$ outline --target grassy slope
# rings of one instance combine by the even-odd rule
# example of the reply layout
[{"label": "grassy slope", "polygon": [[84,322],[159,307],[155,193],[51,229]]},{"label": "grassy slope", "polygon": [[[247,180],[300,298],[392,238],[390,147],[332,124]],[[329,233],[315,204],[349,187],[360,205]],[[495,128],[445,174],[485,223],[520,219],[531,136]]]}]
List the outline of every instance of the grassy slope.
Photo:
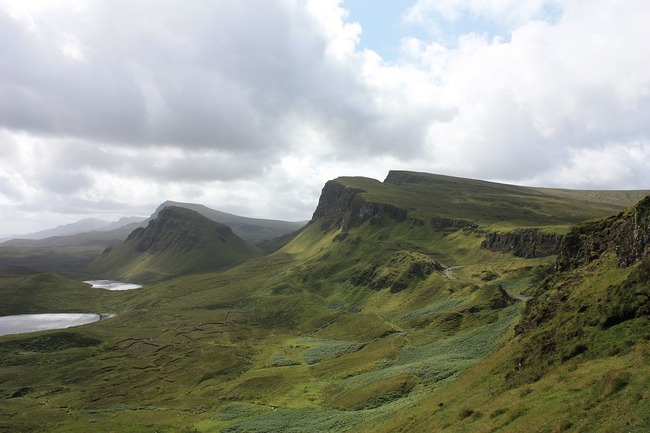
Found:
[{"label": "grassy slope", "polygon": [[10,246],[0,247],[0,269],[10,267],[28,267],[32,269],[59,272],[77,272],[81,271],[104,251],[105,247],[101,246],[92,245],[90,246],[54,247],[39,248]]},{"label": "grassy slope", "polygon": [[574,431],[579,432],[646,432],[650,423],[650,337],[648,316],[630,319],[610,327],[602,327],[608,309],[617,310],[617,303],[625,302],[625,296],[611,294],[618,287],[623,287],[633,293],[649,295],[648,263],[640,263],[629,269],[618,269],[610,254],[584,268],[554,277],[536,291],[537,298],[557,298],[538,302],[526,311],[524,319],[537,316],[540,308],[552,307],[553,312],[546,322],[533,328],[510,341],[501,349],[470,370],[454,385],[424,399],[409,412],[373,430],[383,432],[426,432],[430,431],[515,432],[533,431],[546,432]]},{"label": "grassy slope", "polygon": [[[527,260],[479,249],[485,227],[518,225],[526,215],[535,217],[525,225],[567,224],[574,218],[599,216],[607,212],[603,203],[582,204],[569,210],[554,197],[541,195],[536,206],[516,214],[502,213],[512,198],[502,197],[484,214],[486,190],[455,180],[468,190],[458,193],[421,184],[395,185],[357,178],[338,180],[366,190],[365,197],[409,208],[411,219],[398,224],[388,218],[376,218],[342,235],[339,229],[324,234],[316,221],[279,252],[223,271],[182,277],[130,292],[89,292],[72,282],[57,282],[64,298],[78,296],[75,306],[119,313],[115,318],[77,329],[0,338],[0,387],[2,391],[0,426],[16,430],[83,431],[99,427],[107,431],[358,431],[369,430],[436,431],[489,431],[499,425],[506,431],[524,431],[525,421],[542,422],[542,414],[565,409],[569,396],[580,395],[578,405],[586,407],[599,398],[597,391],[581,391],[583,384],[601,378],[600,386],[616,394],[644,400],[645,358],[643,345],[614,357],[572,361],[544,374],[540,380],[503,385],[519,343],[511,335],[522,305],[511,300],[495,285],[530,294],[548,271],[553,258]],[[434,216],[474,219],[483,225],[477,229],[438,231],[426,222]],[[602,375],[609,365],[630,367],[633,379]],[[56,299],[48,291],[29,296],[44,310]],[[0,286],[18,296],[19,282],[5,275]],[[436,264],[466,266],[455,270],[450,280]],[[47,349],[48,335],[59,339],[58,350]],[[490,285],[481,279],[488,271],[498,276]],[[614,399],[613,405],[620,408],[628,400]],[[596,417],[610,402],[589,413]],[[501,220],[493,215],[511,215],[515,220]]]}]

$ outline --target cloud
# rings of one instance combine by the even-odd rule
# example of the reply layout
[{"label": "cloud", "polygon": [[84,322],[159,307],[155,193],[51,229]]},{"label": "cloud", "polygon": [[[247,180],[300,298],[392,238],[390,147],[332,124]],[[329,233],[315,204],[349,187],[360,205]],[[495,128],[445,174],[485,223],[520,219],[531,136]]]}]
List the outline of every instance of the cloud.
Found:
[{"label": "cloud", "polygon": [[[450,164],[439,162],[438,168],[463,167],[466,175],[514,180],[527,178],[526,173],[536,173],[538,179],[547,179],[541,173],[554,171],[554,167],[586,149],[603,149],[615,142],[623,145],[630,144],[650,135],[649,111],[650,65],[641,53],[650,46],[642,36],[644,23],[650,12],[645,4],[626,3],[625,7],[611,7],[605,2],[584,4],[579,2],[565,8],[561,19],[556,24],[538,20],[526,22],[514,30],[509,41],[472,34],[460,37],[456,48],[447,48],[437,43],[426,44],[419,41],[408,41],[406,47],[441,83],[443,91],[458,109],[457,114],[451,121],[432,124],[429,132],[431,153],[449,157]],[[638,187],[643,186],[644,173],[638,171]]]},{"label": "cloud", "polygon": [[[341,174],[382,178],[390,168],[421,170],[518,183],[644,188],[650,180],[641,162],[647,160],[650,135],[650,45],[646,32],[650,9],[646,1],[632,0],[617,5],[610,1],[512,0],[415,1],[402,18],[427,30],[428,38],[404,38],[400,56],[389,62],[372,51],[360,48],[364,23],[350,22],[343,3],[337,0],[197,1],[181,5],[171,0],[133,2],[65,0],[18,2],[0,0],[0,48],[8,61],[0,63],[0,168],[2,209],[52,209],[51,213],[106,212],[112,205],[136,212],[169,199],[198,201],[229,211],[237,209],[256,216],[308,219],[324,181]],[[590,175],[587,160],[597,167],[608,159],[618,162],[602,169],[603,178]]]}]

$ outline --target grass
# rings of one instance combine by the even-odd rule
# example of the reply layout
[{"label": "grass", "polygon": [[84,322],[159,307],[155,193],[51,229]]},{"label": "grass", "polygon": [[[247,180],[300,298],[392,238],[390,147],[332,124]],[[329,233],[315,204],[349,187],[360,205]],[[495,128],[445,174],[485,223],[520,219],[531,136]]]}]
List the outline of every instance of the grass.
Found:
[{"label": "grass", "polygon": [[[576,219],[598,216],[621,204],[610,195],[532,189],[418,174],[395,173],[387,183],[359,178],[342,178],[337,181],[364,191],[361,196],[407,209],[408,218],[400,224],[381,214],[350,230],[325,230],[316,222],[309,225],[279,251],[226,268],[165,279],[130,292],[104,292],[57,274],[17,271],[0,274],[1,311],[5,314],[62,311],[117,313],[115,318],[76,328],[0,338],[0,431],[86,432],[94,430],[136,432],[291,432],[368,432],[469,431],[478,432],[643,431],[649,420],[650,337],[645,316],[630,318],[628,312],[639,310],[648,283],[642,268],[615,268],[612,255],[567,274],[553,274],[553,258],[524,259],[479,248],[487,231],[525,226],[560,232]],[[440,229],[429,222],[434,218],[463,219],[477,224]],[[511,299],[505,291],[530,297],[526,304]],[[136,260],[130,264],[142,272],[150,266]],[[554,342],[555,350],[543,349],[546,341]],[[444,269],[459,265],[448,278]],[[175,259],[193,261],[181,254]]]}]

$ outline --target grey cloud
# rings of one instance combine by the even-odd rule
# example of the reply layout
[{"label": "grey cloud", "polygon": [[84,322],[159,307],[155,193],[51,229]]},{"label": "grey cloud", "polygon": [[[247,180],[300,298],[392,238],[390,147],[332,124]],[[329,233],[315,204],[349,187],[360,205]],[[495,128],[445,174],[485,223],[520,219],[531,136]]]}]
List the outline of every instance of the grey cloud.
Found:
[{"label": "grey cloud", "polygon": [[[85,49],[83,61],[65,58],[50,41],[30,34],[4,15],[2,25],[7,43],[12,47],[12,62],[6,65],[1,85],[0,120],[2,126],[14,130],[27,130],[47,136],[67,136],[113,145],[173,146],[191,149],[221,149],[235,154],[260,152],[259,166],[263,166],[269,147],[275,152],[287,150],[291,141],[285,126],[296,119],[329,131],[334,152],[408,155],[421,148],[424,123],[417,113],[407,118],[385,119],[385,113],[368,103],[369,91],[352,70],[325,59],[326,39],[316,29],[315,21],[304,9],[289,6],[282,2],[193,2],[180,8],[169,2],[127,4],[119,2],[91,2],[84,20],[59,15],[63,30],[75,33]],[[46,27],[41,30],[47,35],[55,35],[54,29]]]},{"label": "grey cloud", "polygon": [[80,172],[71,172],[67,171],[53,170],[45,173],[39,177],[39,183],[44,191],[59,194],[71,194],[93,186],[94,181],[91,177],[84,173]]},{"label": "grey cloud", "polygon": [[23,198],[21,191],[13,185],[12,180],[7,176],[0,175],[0,194],[6,197],[11,200],[19,200]]},{"label": "grey cloud", "polygon": [[16,206],[16,209],[23,212],[36,213],[41,213],[46,212],[79,216],[87,215],[91,214],[98,215],[104,214],[109,215],[116,214],[120,216],[132,216],[130,215],[146,216],[150,215],[160,203],[154,200],[149,203],[128,204],[111,200],[90,200],[78,198],[73,201],[68,200],[61,196],[56,196],[45,202],[26,202]]},{"label": "grey cloud", "polygon": [[[145,178],[165,182],[198,182],[220,180],[231,180],[260,175],[265,168],[277,162],[277,156],[270,151],[262,150],[247,153],[243,151],[233,152],[208,149],[204,150],[178,149],[171,147],[159,147],[143,145],[119,148],[110,148],[72,141],[61,144],[53,152],[48,161],[48,167],[56,173],[51,175],[55,180],[61,172],[77,173],[81,171],[113,174],[125,178]],[[71,174],[69,181],[75,179]],[[79,182],[85,179],[79,176]],[[82,182],[84,186],[88,183]]]},{"label": "grey cloud", "polygon": [[[202,0],[180,3],[170,0],[97,0],[83,3],[82,13],[51,7],[46,15],[35,14],[33,29],[13,19],[0,6],[0,185],[1,197],[63,213],[104,212],[106,207],[136,206],[105,201],[121,194],[111,189],[137,185],[139,199],[159,194],[177,194],[183,197],[228,197],[228,205],[236,207],[243,194],[250,198],[244,206],[255,206],[275,213],[310,214],[326,176],[343,174],[386,175],[373,171],[392,163],[421,170],[514,182],[529,179],[572,181],[584,186],[595,183],[584,158],[603,164],[617,157],[617,165],[607,173],[612,182],[645,187],[644,164],[648,150],[650,101],[645,37],[649,9],[642,0],[614,8],[605,1],[593,5],[531,1],[503,24],[511,36],[499,41],[458,34],[476,30],[457,27],[453,46],[444,47],[431,41],[415,41],[403,63],[386,64],[371,53],[352,49],[340,57],[331,57],[332,39],[339,37],[352,44],[349,32],[326,18],[311,16],[308,1]],[[496,23],[502,19],[500,5],[520,4],[509,0],[479,12]],[[425,19],[438,3],[421,0]],[[314,1],[315,9],[334,8],[336,2]],[[552,20],[543,11],[548,4],[559,8]],[[471,11],[474,3],[463,1],[458,13]],[[300,166],[300,177],[287,171]],[[252,183],[264,185],[251,193]],[[528,21],[539,15],[547,21]],[[642,143],[626,154],[632,143]],[[137,200],[122,194],[124,201]]]}]

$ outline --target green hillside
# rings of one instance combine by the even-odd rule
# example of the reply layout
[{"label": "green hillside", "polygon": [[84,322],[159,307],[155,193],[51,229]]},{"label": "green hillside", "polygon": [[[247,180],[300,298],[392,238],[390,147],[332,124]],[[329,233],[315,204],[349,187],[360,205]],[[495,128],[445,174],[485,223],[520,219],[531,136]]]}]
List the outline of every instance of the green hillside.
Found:
[{"label": "green hillside", "polygon": [[88,266],[87,271],[101,276],[141,282],[148,282],[161,280],[176,276],[213,270],[238,263],[259,253],[235,235],[229,227],[211,220],[191,210],[172,206],[160,211],[157,218],[151,221],[147,227],[134,230],[124,242],[106,250],[103,254]]},{"label": "green hillside", "polygon": [[[94,291],[59,277],[7,273],[0,276],[0,290],[16,299],[4,313],[45,312],[56,302],[55,292],[76,310],[112,312],[118,316],[83,327],[0,338],[0,430],[20,431],[235,432],[527,432],[531,431],[644,432],[650,424],[648,305],[648,214],[646,201],[621,213],[647,194],[641,191],[605,192],[552,190],[514,186],[420,173],[391,172],[385,182],[362,178],[340,178],[326,183],[311,223],[279,251],[218,270],[200,269],[129,292]],[[184,215],[138,235],[105,255],[104,270],[155,270],[157,278],[182,264],[199,263],[207,250],[187,250],[188,228],[204,227],[204,220]],[[134,254],[145,246],[149,256],[164,249],[166,260],[150,268]],[[32,284],[40,278],[57,284],[38,289]]]}]

